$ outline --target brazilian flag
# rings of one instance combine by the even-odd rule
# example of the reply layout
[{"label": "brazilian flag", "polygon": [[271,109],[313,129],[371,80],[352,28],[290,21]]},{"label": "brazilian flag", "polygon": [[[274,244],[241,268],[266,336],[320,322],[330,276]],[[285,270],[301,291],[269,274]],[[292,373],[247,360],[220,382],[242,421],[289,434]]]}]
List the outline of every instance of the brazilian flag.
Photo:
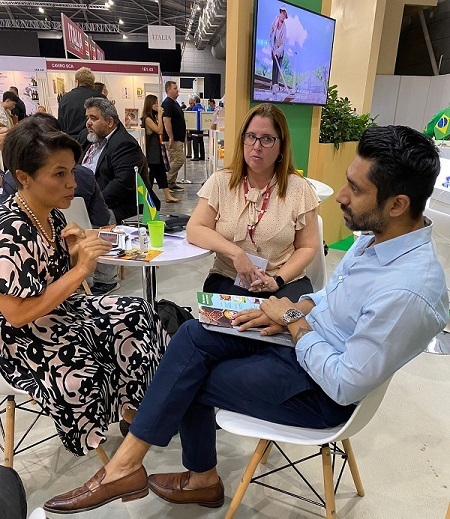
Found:
[{"label": "brazilian flag", "polygon": [[447,107],[434,115],[424,130],[425,134],[438,140],[445,140],[450,138],[450,107]]},{"label": "brazilian flag", "polygon": [[147,189],[139,174],[136,175],[137,192],[137,196],[138,204],[143,204],[142,224],[148,224],[148,222],[155,220],[160,220],[158,212],[152,199],[150,194]]}]

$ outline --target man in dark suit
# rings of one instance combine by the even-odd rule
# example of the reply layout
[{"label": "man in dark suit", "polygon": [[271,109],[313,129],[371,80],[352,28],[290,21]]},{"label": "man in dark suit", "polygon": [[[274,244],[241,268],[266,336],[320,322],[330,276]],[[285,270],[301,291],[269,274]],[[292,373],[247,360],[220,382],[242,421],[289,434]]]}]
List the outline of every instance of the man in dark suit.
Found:
[{"label": "man in dark suit", "polygon": [[75,73],[75,78],[78,86],[63,96],[59,104],[58,113],[58,121],[61,127],[62,131],[68,133],[71,137],[76,138],[84,127],[86,122],[85,115],[84,103],[88,98],[95,97],[106,98],[103,94],[94,89],[95,76],[89,68],[83,67]]},{"label": "man in dark suit", "polygon": [[117,223],[137,214],[136,201],[136,186],[135,169],[136,165],[139,173],[145,178],[146,167],[145,158],[137,141],[127,131],[119,119],[116,109],[112,103],[106,99],[97,97],[86,100],[85,105],[87,121],[86,126],[88,130],[87,140],[91,143],[81,162],[83,166],[87,167],[93,171],[107,205],[113,212]]}]

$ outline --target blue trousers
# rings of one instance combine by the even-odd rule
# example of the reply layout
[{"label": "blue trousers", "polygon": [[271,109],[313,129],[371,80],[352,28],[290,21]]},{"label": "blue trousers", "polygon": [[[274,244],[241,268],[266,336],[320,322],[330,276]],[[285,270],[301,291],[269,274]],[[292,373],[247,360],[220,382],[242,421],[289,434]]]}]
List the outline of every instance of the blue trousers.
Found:
[{"label": "blue trousers", "polygon": [[166,446],[179,430],[183,452],[183,464],[188,470],[203,472],[217,466],[216,446],[215,407],[242,413],[270,421],[289,425],[320,428],[335,426],[345,421],[351,414],[355,406],[341,406],[329,398],[298,364],[294,348],[273,345],[259,341],[208,331],[195,319],[185,322],[172,339],[154,376],[130,428],[131,434],[152,445]]}]

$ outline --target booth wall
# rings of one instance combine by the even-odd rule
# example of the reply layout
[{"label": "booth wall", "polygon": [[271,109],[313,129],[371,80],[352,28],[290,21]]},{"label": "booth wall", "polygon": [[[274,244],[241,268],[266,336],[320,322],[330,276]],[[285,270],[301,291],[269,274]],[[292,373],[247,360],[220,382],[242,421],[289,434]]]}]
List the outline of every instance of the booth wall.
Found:
[{"label": "booth wall", "polygon": [[40,50],[37,32],[27,31],[10,31],[0,30],[0,55],[11,56],[19,56],[40,57]]}]

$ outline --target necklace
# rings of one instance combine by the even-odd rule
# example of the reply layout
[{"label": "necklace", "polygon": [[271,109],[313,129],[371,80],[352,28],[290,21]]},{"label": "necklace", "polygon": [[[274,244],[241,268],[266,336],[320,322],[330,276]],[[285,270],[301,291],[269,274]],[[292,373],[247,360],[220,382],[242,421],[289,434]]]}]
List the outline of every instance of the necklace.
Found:
[{"label": "necklace", "polygon": [[21,203],[28,214],[33,220],[36,226],[45,239],[50,243],[55,242],[56,236],[53,219],[49,214],[48,221],[52,232],[52,236],[50,237],[45,230],[43,226],[26,202],[17,191],[16,197],[20,203]]}]

